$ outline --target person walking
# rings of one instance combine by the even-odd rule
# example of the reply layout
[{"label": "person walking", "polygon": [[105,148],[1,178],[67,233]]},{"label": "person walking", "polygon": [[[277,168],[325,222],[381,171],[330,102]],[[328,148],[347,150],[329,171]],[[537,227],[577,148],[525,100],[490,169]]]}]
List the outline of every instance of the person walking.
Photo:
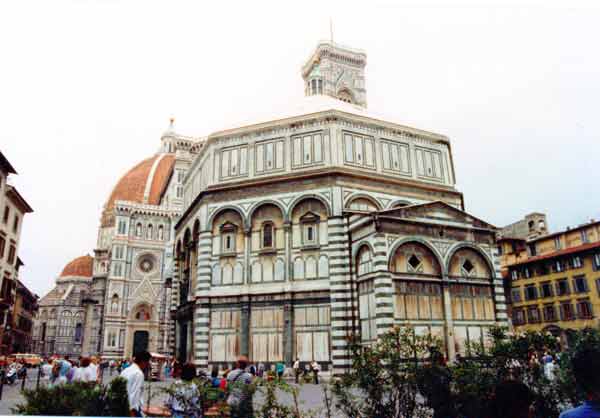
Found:
[{"label": "person walking", "polygon": [[122,371],[120,375],[123,378],[127,381],[127,389],[130,412],[130,416],[135,417],[139,417],[143,416],[142,413],[143,397],[144,371],[148,368],[151,356],[148,351],[142,351],[135,354],[133,363]]},{"label": "person walking", "polygon": [[227,403],[231,409],[231,418],[249,418],[253,417],[252,393],[251,394],[249,386],[252,382],[252,375],[246,371],[248,364],[248,359],[244,356],[240,356],[236,362],[234,370],[228,373],[227,378],[227,385],[229,389],[229,395],[227,399]]},{"label": "person walking", "polygon": [[283,362],[279,361],[276,365],[276,370],[277,376],[279,381],[281,381],[285,370],[285,366]]},{"label": "person walking", "polygon": [[297,357],[293,364],[293,369],[295,377],[295,383],[297,384],[299,383],[300,369],[300,362],[298,357]]},{"label": "person walking", "polygon": [[319,378],[320,366],[314,359],[312,363],[311,362],[312,373],[313,371],[314,384],[319,384]]}]

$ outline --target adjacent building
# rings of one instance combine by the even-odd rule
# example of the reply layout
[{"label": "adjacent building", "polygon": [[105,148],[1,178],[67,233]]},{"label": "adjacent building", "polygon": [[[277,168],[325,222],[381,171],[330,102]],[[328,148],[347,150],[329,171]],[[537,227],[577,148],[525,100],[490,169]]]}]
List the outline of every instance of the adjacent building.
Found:
[{"label": "adjacent building", "polygon": [[4,155],[0,151],[0,276],[0,354],[6,354],[12,352],[13,342],[13,329],[19,326],[19,322],[15,315],[14,309],[18,294],[18,289],[22,288],[18,278],[19,268],[24,264],[18,256],[23,219],[26,214],[34,211],[15,187],[9,184],[9,176],[18,173]]},{"label": "adjacent building", "polygon": [[241,353],[254,362],[318,361],[325,368],[339,374],[351,364],[347,338],[355,333],[368,345],[394,326],[413,327],[416,332],[440,337],[450,358],[458,352],[464,353],[467,341],[482,342],[490,325],[507,324],[506,307],[495,238],[497,228],[465,212],[462,192],[457,190],[450,140],[446,136],[398,124],[367,110],[365,75],[366,55],[363,51],[321,41],[301,70],[306,97],[266,118],[255,120],[210,134],[202,142],[183,179],[183,212],[176,226],[171,308],[176,325],[176,355],[201,367],[232,362]]},{"label": "adjacent building", "polygon": [[498,241],[506,290],[510,303],[510,311],[512,323],[516,330],[534,330],[549,331],[556,335],[565,335],[570,330],[600,326],[598,319],[600,312],[600,221],[591,221],[573,228],[532,238],[521,237],[511,237],[506,234]]}]

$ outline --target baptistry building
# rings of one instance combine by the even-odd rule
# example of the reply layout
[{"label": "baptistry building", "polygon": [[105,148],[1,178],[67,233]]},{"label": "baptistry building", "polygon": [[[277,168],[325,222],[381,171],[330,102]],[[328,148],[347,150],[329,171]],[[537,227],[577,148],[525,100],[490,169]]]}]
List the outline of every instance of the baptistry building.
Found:
[{"label": "baptistry building", "polygon": [[[301,69],[305,98],[266,117],[214,132],[201,140],[182,177],[183,196],[173,238],[172,274],[170,307],[175,327],[175,355],[203,367],[231,363],[239,355],[247,355],[252,362],[271,363],[315,360],[332,373],[342,372],[350,363],[348,336],[357,335],[368,345],[394,326],[413,327],[416,333],[439,336],[449,357],[465,352],[467,342],[483,342],[490,326],[507,323],[506,307],[495,242],[496,227],[466,212],[462,193],[457,189],[451,144],[447,136],[396,123],[367,109],[366,53],[330,42],[320,42]],[[130,257],[132,270],[143,251],[134,250]],[[117,323],[127,325],[127,317]]]}]

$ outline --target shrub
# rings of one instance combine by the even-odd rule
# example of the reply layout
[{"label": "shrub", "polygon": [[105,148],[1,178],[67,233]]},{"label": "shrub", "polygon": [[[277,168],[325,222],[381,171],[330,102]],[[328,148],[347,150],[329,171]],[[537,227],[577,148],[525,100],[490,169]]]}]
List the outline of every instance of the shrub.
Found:
[{"label": "shrub", "polygon": [[89,416],[129,416],[129,407],[125,379],[117,378],[112,381],[108,387],[92,383],[77,382],[49,387],[44,387],[34,390],[23,390],[25,403],[17,405],[11,412],[21,415],[58,415]]}]

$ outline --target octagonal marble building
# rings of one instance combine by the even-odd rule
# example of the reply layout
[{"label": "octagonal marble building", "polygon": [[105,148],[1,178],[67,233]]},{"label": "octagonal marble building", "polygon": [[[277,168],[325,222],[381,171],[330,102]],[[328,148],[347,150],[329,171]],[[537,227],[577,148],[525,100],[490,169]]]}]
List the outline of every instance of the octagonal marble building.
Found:
[{"label": "octagonal marble building", "polygon": [[483,341],[487,327],[506,322],[506,308],[495,245],[495,227],[465,212],[463,196],[456,188],[450,140],[446,136],[398,124],[367,110],[365,77],[366,53],[329,42],[321,42],[301,69],[306,95],[300,103],[273,115],[212,134],[203,139],[184,176],[182,213],[175,227],[171,309],[175,324],[176,355],[201,367],[233,362],[238,354],[246,355],[254,362],[272,363],[283,360],[289,365],[298,356],[302,362],[317,360],[324,369],[339,373],[350,365],[347,337],[355,333],[368,345],[395,325],[413,327],[416,332],[440,336],[450,359],[465,349],[466,341]]}]

